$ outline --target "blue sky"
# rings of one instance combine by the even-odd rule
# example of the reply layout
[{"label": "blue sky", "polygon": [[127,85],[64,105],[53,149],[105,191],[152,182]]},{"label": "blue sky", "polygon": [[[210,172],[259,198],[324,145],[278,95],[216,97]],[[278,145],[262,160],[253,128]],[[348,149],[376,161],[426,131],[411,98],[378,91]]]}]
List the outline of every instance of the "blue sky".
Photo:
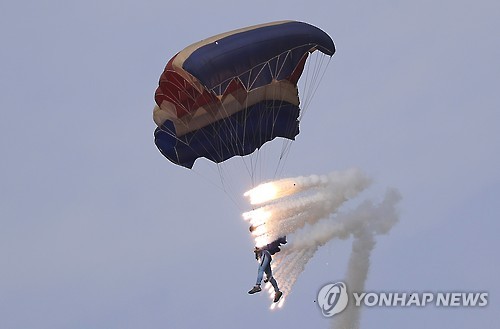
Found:
[{"label": "blue sky", "polygon": [[[301,126],[301,132],[292,148],[283,175],[296,176],[359,167],[376,181],[367,196],[377,198],[389,185],[401,191],[400,222],[388,235],[377,238],[366,289],[377,291],[489,291],[491,304],[481,309],[410,308],[406,309],[375,308],[362,310],[361,328],[396,327],[416,328],[445,325],[460,328],[489,327],[497,318],[500,269],[497,256],[500,209],[497,199],[500,194],[500,137],[499,128],[500,42],[498,37],[500,6],[496,1],[320,1],[201,1],[172,3],[165,1],[46,1],[1,2],[0,7],[0,103],[1,109],[0,132],[0,328],[252,328],[262,323],[284,327],[329,327],[330,321],[323,318],[313,299],[323,284],[343,279],[350,250],[350,241],[333,241],[319,251],[301,276],[283,310],[269,313],[267,298],[246,295],[256,276],[251,241],[238,209],[225,193],[200,176],[213,178],[202,162],[195,173],[173,165],[160,155],[153,143],[152,98],[166,61],[183,47],[211,35],[236,28],[280,19],[296,19],[314,24],[330,34],[338,47]],[[242,192],[248,187],[235,184]]]}]

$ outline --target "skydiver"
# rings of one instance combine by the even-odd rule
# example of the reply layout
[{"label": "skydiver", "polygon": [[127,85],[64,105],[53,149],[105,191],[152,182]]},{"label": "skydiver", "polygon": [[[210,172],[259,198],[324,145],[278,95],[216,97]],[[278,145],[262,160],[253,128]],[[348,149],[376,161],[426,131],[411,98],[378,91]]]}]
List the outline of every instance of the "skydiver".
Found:
[{"label": "skydiver", "polygon": [[262,282],[264,271],[266,274],[266,278],[265,282],[270,282],[274,289],[275,293],[273,302],[278,302],[283,294],[279,289],[278,285],[272,274],[271,265],[272,258],[271,253],[273,254],[280,251],[279,246],[286,243],[286,239],[287,238],[283,237],[261,248],[255,247],[254,251],[256,259],[260,261],[258,271],[257,279],[256,284],[248,293],[253,294],[261,291],[261,280]]}]

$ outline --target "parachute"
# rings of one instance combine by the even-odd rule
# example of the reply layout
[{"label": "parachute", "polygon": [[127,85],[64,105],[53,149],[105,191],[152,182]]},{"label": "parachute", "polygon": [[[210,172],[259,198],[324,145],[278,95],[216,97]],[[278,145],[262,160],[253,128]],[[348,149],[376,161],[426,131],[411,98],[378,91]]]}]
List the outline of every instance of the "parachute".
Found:
[{"label": "parachute", "polygon": [[217,35],[188,46],[169,60],[164,71],[161,75],[155,95],[156,105],[153,112],[153,118],[157,126],[154,133],[155,143],[161,153],[173,163],[190,169],[200,156],[219,163],[235,156],[244,156],[252,153],[264,144],[278,137],[293,141],[299,132],[300,103],[297,84],[309,55],[317,50],[330,57],[335,53],[335,46],[328,34],[316,27],[306,23],[294,21],[279,21],[249,27]]}]

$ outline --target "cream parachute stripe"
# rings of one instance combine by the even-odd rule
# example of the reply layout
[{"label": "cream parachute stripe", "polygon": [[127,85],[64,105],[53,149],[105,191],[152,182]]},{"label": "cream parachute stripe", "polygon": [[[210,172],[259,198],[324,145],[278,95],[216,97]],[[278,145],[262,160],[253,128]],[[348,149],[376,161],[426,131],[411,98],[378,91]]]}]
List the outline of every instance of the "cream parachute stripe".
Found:
[{"label": "cream parachute stripe", "polygon": [[219,105],[221,109],[214,111],[209,108],[202,106],[195,110],[193,114],[178,118],[176,112],[174,103],[163,101],[160,107],[156,105],[153,112],[153,116],[154,122],[161,127],[166,120],[172,121],[176,130],[177,135],[182,136],[190,132],[197,130],[234,114],[259,102],[264,101],[286,102],[298,106],[299,100],[297,86],[284,79],[283,81],[274,81],[270,84],[252,90],[237,98],[232,94],[228,94],[222,97]]},{"label": "cream parachute stripe", "polygon": [[246,27],[223,33],[210,37],[195,43],[185,48],[178,53],[175,57],[172,63],[172,68],[187,80],[193,83],[193,84],[198,90],[201,94],[203,87],[199,81],[192,75],[185,71],[182,67],[184,62],[193,52],[201,47],[211,43],[214,43],[229,36],[240,33],[268,26],[276,25],[288,22],[292,22],[289,20],[285,20],[283,21],[279,21],[267,23]]}]

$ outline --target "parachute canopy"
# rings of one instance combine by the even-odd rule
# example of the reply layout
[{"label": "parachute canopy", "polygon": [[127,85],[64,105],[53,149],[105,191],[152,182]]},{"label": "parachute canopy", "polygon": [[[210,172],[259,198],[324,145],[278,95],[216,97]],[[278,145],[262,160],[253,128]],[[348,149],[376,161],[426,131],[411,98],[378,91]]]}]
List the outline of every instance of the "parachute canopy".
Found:
[{"label": "parachute canopy", "polygon": [[170,59],[160,79],[155,95],[156,105],[152,116],[157,126],[155,133],[155,143],[162,154],[175,164],[191,168],[197,158],[203,157],[218,163],[237,155],[241,156],[250,154],[267,142],[279,137],[293,140],[299,132],[299,100],[297,83],[302,73],[308,55],[316,50],[330,56],[334,55],[335,49],[332,39],[322,30],[306,23],[294,21],[280,21],[248,27],[214,36],[189,46]]}]

